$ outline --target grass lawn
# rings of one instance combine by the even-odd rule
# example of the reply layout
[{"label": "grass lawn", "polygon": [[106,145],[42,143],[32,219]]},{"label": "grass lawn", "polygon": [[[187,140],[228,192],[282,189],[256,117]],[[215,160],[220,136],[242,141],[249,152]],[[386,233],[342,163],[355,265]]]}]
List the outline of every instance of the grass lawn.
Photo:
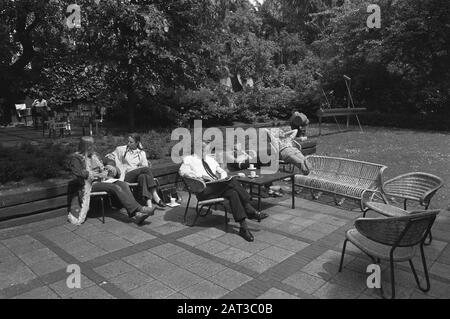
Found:
[{"label": "grass lawn", "polygon": [[[448,183],[450,182],[450,132],[427,132],[379,127],[364,127],[364,133],[360,132],[356,127],[354,131],[318,136],[317,155],[335,156],[383,164],[388,167],[384,172],[386,180],[404,173],[418,171],[434,174],[442,178],[445,184],[434,196],[430,207],[441,208],[450,208],[450,195]],[[327,125],[326,130],[322,130],[322,134],[330,133],[332,128],[337,133],[337,125]],[[317,128],[313,124],[307,135],[317,134]]]}]

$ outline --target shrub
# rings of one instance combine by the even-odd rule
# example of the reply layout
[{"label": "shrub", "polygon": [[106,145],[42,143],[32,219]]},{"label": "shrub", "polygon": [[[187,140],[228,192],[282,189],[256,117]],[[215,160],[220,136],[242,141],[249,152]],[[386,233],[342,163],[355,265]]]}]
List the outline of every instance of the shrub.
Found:
[{"label": "shrub", "polygon": [[71,151],[71,149],[62,147],[61,145],[49,143],[44,145],[37,145],[29,143],[25,143],[13,149],[9,148],[0,148],[0,182],[5,183],[11,181],[19,181],[26,178],[30,178],[47,179],[66,175],[65,169],[67,156]]},{"label": "shrub", "polygon": [[[59,177],[67,177],[71,174],[68,169],[67,162],[70,154],[77,150],[78,144],[77,138],[59,140],[54,143],[38,144],[25,143],[13,148],[0,147],[0,183],[17,182],[25,179],[44,180]],[[160,159],[170,155],[171,143],[170,138],[170,134],[163,132],[150,131],[147,133],[141,134],[142,144],[149,160],[156,159]],[[112,151],[119,145],[125,145],[127,141],[127,135],[121,136],[106,136],[96,139],[96,151],[101,157]]]}]

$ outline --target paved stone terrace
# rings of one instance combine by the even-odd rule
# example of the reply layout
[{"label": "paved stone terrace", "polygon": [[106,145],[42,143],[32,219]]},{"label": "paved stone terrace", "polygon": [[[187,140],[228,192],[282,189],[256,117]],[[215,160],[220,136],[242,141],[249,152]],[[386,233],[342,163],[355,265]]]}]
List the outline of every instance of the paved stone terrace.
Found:
[{"label": "paved stone terrace", "polygon": [[[345,232],[361,214],[356,206],[348,201],[340,208],[332,204],[332,199],[324,196],[318,201],[311,201],[308,193],[302,192],[296,199],[296,209],[290,209],[290,197],[265,199],[263,207],[271,216],[260,223],[249,222],[256,240],[252,243],[245,242],[237,233],[238,228],[234,222],[230,222],[229,232],[225,234],[223,213],[219,211],[208,217],[199,219],[197,227],[189,227],[182,224],[183,206],[172,209],[158,210],[148,223],[139,227],[117,212],[109,211],[105,225],[98,218],[98,210],[93,205],[87,222],[80,227],[68,224],[63,216],[30,224],[0,230],[0,298],[242,298],[307,298],[379,298],[378,291],[366,287],[366,266],[372,262],[349,243],[343,273],[337,273]],[[450,298],[450,219],[448,211],[443,211],[433,228],[434,242],[425,248],[431,276],[431,291],[425,294],[416,288],[414,279],[407,263],[398,264],[396,272],[398,298]],[[79,264],[82,274],[81,289],[69,289],[66,285],[68,264]],[[383,262],[383,281],[388,291],[389,274]],[[192,220],[194,212],[193,208],[188,215]],[[415,265],[420,269],[419,258]]]}]

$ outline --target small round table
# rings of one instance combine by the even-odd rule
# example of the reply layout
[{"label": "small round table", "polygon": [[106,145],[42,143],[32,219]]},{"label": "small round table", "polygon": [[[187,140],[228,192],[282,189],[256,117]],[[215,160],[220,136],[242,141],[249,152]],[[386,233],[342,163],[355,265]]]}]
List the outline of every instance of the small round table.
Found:
[{"label": "small round table", "polygon": [[368,209],[372,210],[381,214],[385,216],[392,217],[400,217],[405,216],[409,214],[408,212],[398,207],[391,205],[379,202],[375,202],[371,201],[365,204]]}]

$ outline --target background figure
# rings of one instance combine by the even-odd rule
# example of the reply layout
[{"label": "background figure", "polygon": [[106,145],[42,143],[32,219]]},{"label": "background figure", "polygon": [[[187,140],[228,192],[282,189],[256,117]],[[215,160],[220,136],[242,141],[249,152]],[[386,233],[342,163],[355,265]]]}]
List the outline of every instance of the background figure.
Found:
[{"label": "background figure", "polygon": [[40,116],[42,125],[44,124],[44,121],[48,120],[48,116],[46,116],[48,113],[47,109],[48,105],[47,101],[44,99],[42,93],[39,93],[39,98],[35,99],[32,104],[32,115],[33,123],[35,128],[38,128],[38,123],[39,121],[38,116],[39,118]]},{"label": "background figure", "polygon": [[36,103],[37,101],[36,99],[32,104],[31,108],[31,112],[33,124],[34,129],[38,129],[38,117],[39,115]]},{"label": "background figure", "polygon": [[116,165],[121,172],[120,180],[130,183],[138,183],[139,190],[141,198],[145,201],[148,207],[152,207],[152,200],[160,207],[165,207],[166,205],[161,199],[158,194],[157,183],[154,178],[147,159],[145,151],[143,149],[140,136],[137,134],[131,134],[128,138],[128,145],[118,146],[113,153]]},{"label": "background figure", "polygon": [[309,124],[309,120],[305,114],[295,111],[292,115],[289,121],[290,121],[291,130],[297,130],[297,133],[295,137],[300,138],[301,142],[302,141],[306,140],[306,129]]}]

